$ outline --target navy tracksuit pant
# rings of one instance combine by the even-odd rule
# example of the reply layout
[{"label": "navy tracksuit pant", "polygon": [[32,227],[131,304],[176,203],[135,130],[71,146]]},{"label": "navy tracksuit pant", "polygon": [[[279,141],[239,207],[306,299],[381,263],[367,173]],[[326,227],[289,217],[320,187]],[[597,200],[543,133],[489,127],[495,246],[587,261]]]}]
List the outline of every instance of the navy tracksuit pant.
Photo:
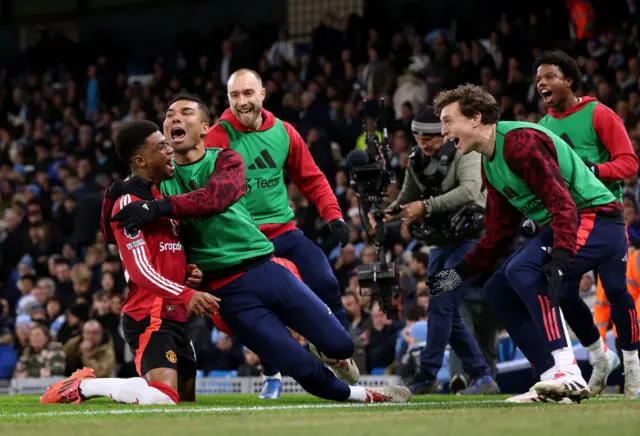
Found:
[{"label": "navy tracksuit pant", "polygon": [[251,269],[232,281],[211,291],[221,299],[219,312],[223,320],[240,342],[263,359],[270,362],[292,377],[308,392],[321,398],[338,401],[346,401],[351,393],[349,385],[337,377],[294,339],[287,327],[291,328],[309,340],[327,357],[340,360],[350,358],[354,351],[354,344],[351,337],[324,303],[299,279],[286,267],[272,259]]},{"label": "navy tracksuit pant", "polygon": [[[278,236],[272,239],[275,249],[275,256],[289,260],[296,266],[301,277],[304,282],[331,310],[343,327],[347,328],[347,319],[346,312],[342,304],[341,291],[330,264],[324,252],[313,242],[307,238],[301,230],[296,229]],[[282,370],[274,365],[272,360],[260,355],[265,375],[274,375]],[[318,330],[324,329],[323,325],[317,325]],[[307,338],[312,343],[317,346],[311,339]]]},{"label": "navy tracksuit pant", "polygon": [[575,312],[570,308],[581,300],[578,292],[581,276],[594,268],[607,272],[603,278],[614,298],[616,309],[612,304],[612,313],[620,323],[620,331],[628,332],[623,340],[627,343],[632,342],[630,318],[633,310],[633,302],[626,288],[626,237],[624,224],[621,220],[586,214],[580,216],[577,243],[577,252],[564,276],[559,295],[562,313],[558,307],[551,308],[547,294],[547,279],[540,271],[541,266],[548,262],[553,244],[553,233],[549,225],[545,227],[523,247],[507,259],[501,267],[485,284],[485,292],[499,323],[506,328],[512,339],[534,367],[539,375],[553,366],[554,362],[550,351],[570,346],[563,311],[577,336],[585,336],[584,331],[597,333],[590,310],[588,319],[583,312]]},{"label": "navy tracksuit pant", "polygon": [[[430,381],[435,380],[438,372],[442,365],[446,347],[449,343],[462,363],[464,371],[472,378],[478,378],[490,374],[490,370],[481,352],[477,343],[464,323],[460,310],[460,306],[466,286],[462,285],[454,291],[446,295],[435,297],[430,297],[428,310],[427,331],[427,344],[420,354],[421,366],[421,373]],[[434,248],[430,251],[427,275],[429,277],[444,269],[451,268],[461,261],[467,253],[473,249],[477,241],[473,240],[462,242],[456,245]]]}]

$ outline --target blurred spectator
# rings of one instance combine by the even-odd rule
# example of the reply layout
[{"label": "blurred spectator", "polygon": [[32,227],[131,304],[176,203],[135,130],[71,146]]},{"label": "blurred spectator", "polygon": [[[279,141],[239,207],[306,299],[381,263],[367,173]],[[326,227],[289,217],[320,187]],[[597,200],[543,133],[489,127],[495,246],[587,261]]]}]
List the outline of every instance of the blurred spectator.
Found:
[{"label": "blurred spectator", "polygon": [[89,367],[95,370],[97,377],[102,378],[109,377],[113,377],[116,364],[115,354],[112,341],[109,334],[97,320],[91,319],[83,324],[82,335],[71,338],[64,346],[66,358],[66,374],[69,375],[73,372],[84,367]]},{"label": "blurred spectator", "polygon": [[14,373],[14,378],[34,378],[58,376],[63,376],[65,373],[65,355],[62,345],[58,342],[53,341],[49,332],[46,326],[37,322],[32,324],[29,333],[29,344],[22,352]]},{"label": "blurred spectator", "polygon": [[370,373],[373,368],[386,368],[393,363],[395,356],[395,346],[398,334],[403,327],[402,321],[394,321],[388,318],[386,314],[381,310],[379,305],[376,301],[372,308],[372,326],[369,330],[365,331],[362,337],[362,343],[366,346],[367,364],[367,372]]},{"label": "blurred spectator", "polygon": [[237,370],[244,361],[243,347],[232,338],[221,332],[214,330],[212,337],[212,343],[205,354],[201,355],[204,366],[205,373],[212,371],[230,371]]}]

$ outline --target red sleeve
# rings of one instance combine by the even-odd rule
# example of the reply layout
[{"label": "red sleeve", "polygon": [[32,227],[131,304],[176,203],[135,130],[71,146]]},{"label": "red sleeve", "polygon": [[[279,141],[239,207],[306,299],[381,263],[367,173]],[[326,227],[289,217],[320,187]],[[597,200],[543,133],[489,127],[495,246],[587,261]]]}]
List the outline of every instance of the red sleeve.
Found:
[{"label": "red sleeve", "polygon": [[317,208],[321,216],[328,222],[337,219],[343,219],[342,213],[337,200],[325,176],[315,163],[304,141],[300,135],[291,124],[283,121],[286,130],[290,139],[290,144],[289,155],[285,165],[285,170],[290,179],[298,188],[305,198],[313,202]]},{"label": "red sleeve", "polygon": [[550,225],[553,231],[554,247],[568,250],[574,256],[576,251],[577,225],[577,209],[560,171],[556,150],[551,138],[542,132],[534,129],[522,128],[512,130],[505,135],[503,148],[504,158],[511,171],[525,182],[533,194],[540,200],[551,215]]},{"label": "red sleeve", "polygon": [[610,154],[610,161],[597,165],[599,178],[606,181],[613,181],[622,180],[630,177],[637,173],[639,160],[634,150],[624,125],[620,117],[604,104],[597,104],[593,114],[593,125],[596,133]]},{"label": "red sleeve", "polygon": [[214,171],[210,175],[205,186],[188,193],[168,197],[172,205],[172,217],[176,219],[195,218],[221,213],[238,200],[246,193],[244,162],[240,154],[230,149],[222,149],[218,155]]},{"label": "red sleeve", "polygon": [[114,206],[116,202],[104,196],[103,201],[101,215],[101,229],[105,243],[108,244],[112,244],[116,243],[114,235],[109,222],[111,217]]},{"label": "red sleeve", "polygon": [[485,230],[479,242],[471,252],[464,259],[474,272],[479,272],[488,269],[495,263],[498,258],[508,250],[518,230],[522,217],[521,213],[512,205],[508,202],[507,198],[495,189],[487,180],[483,168],[482,171],[482,177],[484,185],[487,190],[487,199],[485,213]]},{"label": "red sleeve", "polygon": [[[195,292],[194,290],[165,278],[153,264],[143,231],[139,230],[135,235],[126,234],[124,229],[117,229],[117,223],[111,223],[111,228],[114,234],[126,276],[129,281],[154,294],[164,298],[181,298],[187,305]],[[114,215],[126,205],[139,199],[131,195],[126,195],[118,199],[113,210]]]},{"label": "red sleeve", "polygon": [[211,127],[205,139],[205,148],[229,148],[230,145],[228,135],[226,131],[222,125],[217,123],[212,127]]}]

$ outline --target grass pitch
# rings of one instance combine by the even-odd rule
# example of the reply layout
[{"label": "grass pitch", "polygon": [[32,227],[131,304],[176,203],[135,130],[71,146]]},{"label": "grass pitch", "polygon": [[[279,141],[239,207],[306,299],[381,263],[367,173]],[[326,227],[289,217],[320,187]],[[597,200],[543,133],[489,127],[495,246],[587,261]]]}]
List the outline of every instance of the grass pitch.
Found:
[{"label": "grass pitch", "polygon": [[467,436],[528,435],[595,436],[640,435],[640,400],[630,400],[617,396],[587,400],[579,405],[538,404],[512,405],[503,402],[504,396],[471,397],[451,396],[418,396],[406,405],[339,403],[326,402],[309,396],[287,395],[276,401],[265,402],[255,396],[237,395],[199,396],[197,404],[182,404],[175,407],[137,406],[115,404],[107,400],[93,400],[80,405],[40,405],[37,397],[0,397],[0,435],[27,435],[50,436],[64,435],[119,436],[137,436],[246,435],[251,434],[287,436],[292,435],[354,436],[359,435],[462,435]]}]

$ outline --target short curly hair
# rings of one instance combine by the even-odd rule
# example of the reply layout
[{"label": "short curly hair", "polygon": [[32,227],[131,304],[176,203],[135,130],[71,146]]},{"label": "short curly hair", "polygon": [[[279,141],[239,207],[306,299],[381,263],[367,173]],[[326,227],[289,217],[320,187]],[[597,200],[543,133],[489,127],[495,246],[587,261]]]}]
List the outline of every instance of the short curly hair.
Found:
[{"label": "short curly hair", "polygon": [[470,118],[477,114],[481,114],[482,123],[488,125],[498,123],[500,116],[500,109],[497,100],[487,91],[479,86],[471,84],[461,85],[454,89],[440,92],[434,99],[434,107],[436,113],[439,117],[444,107],[456,102],[459,102],[460,111],[465,117]]},{"label": "short curly hair", "polygon": [[577,61],[565,52],[559,50],[549,51],[543,53],[535,62],[535,71],[542,65],[556,65],[558,68],[566,78],[572,80],[571,89],[574,93],[577,92],[581,84],[581,73]]}]

